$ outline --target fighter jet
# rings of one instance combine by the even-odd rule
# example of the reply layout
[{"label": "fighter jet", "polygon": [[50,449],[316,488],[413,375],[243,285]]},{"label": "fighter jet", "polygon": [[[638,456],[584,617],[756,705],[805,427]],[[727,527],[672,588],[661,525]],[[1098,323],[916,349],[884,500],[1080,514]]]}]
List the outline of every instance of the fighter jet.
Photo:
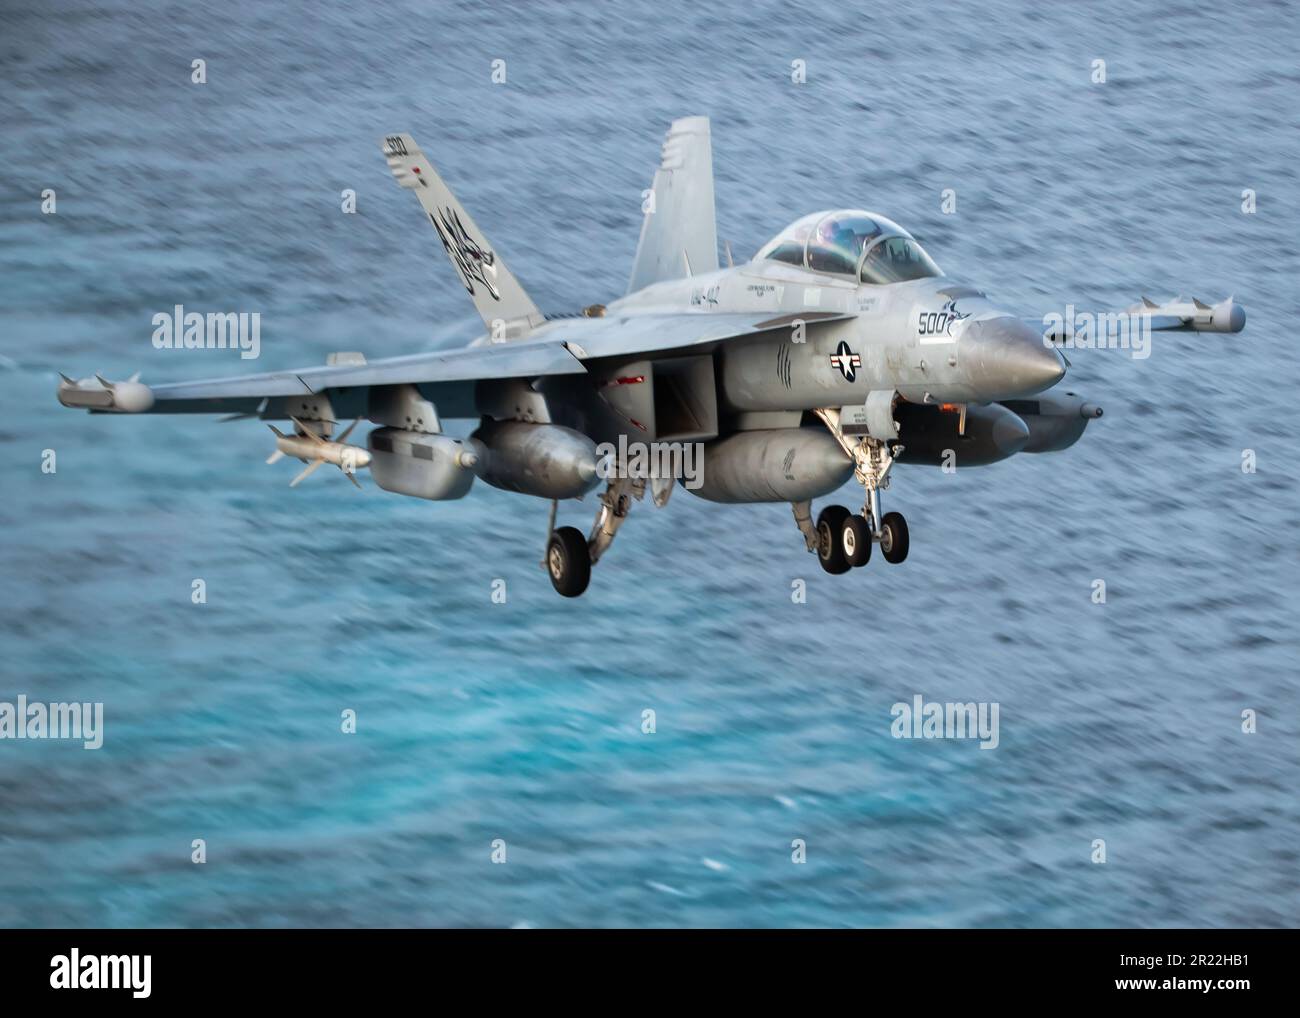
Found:
[{"label": "fighter jet", "polygon": [[[398,184],[413,191],[487,330],[467,348],[372,360],[359,353],[334,354],[323,366],[221,379],[156,385],[62,378],[57,395],[63,405],[103,412],[212,414],[293,421],[297,439],[277,432],[277,449],[307,460],[339,464],[348,476],[366,464],[379,488],[433,501],[463,498],[475,481],[551,501],[544,566],[560,595],[579,596],[636,501],[665,506],[677,483],[715,503],[789,503],[806,548],[833,575],[864,565],[877,545],[887,563],[904,562],[910,534],[902,513],[880,511],[894,464],[984,466],[1015,454],[1061,451],[1076,442],[1102,409],[1074,392],[1047,392],[1065,376],[1073,323],[1023,316],[944,274],[912,235],[883,215],[856,209],[817,211],[784,228],[745,264],[719,264],[709,120],[691,116],[670,125],[649,196],[626,294],[566,315],[544,315],[408,133],[385,136],[382,151]],[[1246,314],[1231,297],[1215,306],[1179,298],[1164,305],[1147,299],[1113,319],[1140,330],[1239,332]],[[556,524],[559,501],[578,499],[599,487],[598,508],[589,532]],[[813,520],[812,501],[839,490],[852,477],[863,487],[861,509],[827,504]],[[329,441],[336,422],[352,416],[372,423],[364,448]],[[479,422],[467,439],[443,431],[449,418]],[[688,481],[681,468],[697,452],[697,470]]]}]

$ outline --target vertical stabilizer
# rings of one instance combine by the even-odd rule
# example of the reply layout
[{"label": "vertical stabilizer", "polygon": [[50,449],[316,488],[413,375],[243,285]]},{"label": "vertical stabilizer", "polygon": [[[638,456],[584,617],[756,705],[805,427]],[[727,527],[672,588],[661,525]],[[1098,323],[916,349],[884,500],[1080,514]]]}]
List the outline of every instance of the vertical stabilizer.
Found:
[{"label": "vertical stabilizer", "polygon": [[713,271],[718,268],[717,246],[709,118],[689,117],[673,121],[663,144],[661,164],[655,174],[652,189],[653,202],[645,216],[628,289],[629,294],[657,282]]},{"label": "vertical stabilizer", "polygon": [[542,324],[544,317],[506,266],[409,134],[398,134],[384,137],[383,151],[392,173],[402,187],[414,191],[467,291],[494,337],[518,334],[518,326],[505,331],[504,323],[526,323],[528,327]]}]

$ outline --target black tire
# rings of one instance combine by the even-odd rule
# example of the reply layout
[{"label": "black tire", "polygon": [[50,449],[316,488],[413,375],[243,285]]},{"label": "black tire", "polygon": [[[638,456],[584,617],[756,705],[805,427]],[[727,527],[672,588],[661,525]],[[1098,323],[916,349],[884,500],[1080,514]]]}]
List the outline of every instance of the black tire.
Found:
[{"label": "black tire", "polygon": [[588,587],[591,574],[591,562],[587,539],[579,530],[573,527],[561,527],[554,531],[548,545],[547,556],[547,572],[556,591],[566,597],[579,597]]},{"label": "black tire", "polygon": [[909,547],[909,534],[906,522],[901,513],[889,512],[883,517],[881,528],[881,541],[882,553],[888,563],[899,564],[907,558]]},{"label": "black tire", "polygon": [[826,572],[837,575],[847,572],[850,567],[845,559],[841,534],[844,521],[849,515],[849,511],[841,505],[832,505],[824,507],[818,517],[816,528],[818,539],[818,556],[820,564]]},{"label": "black tire", "polygon": [[873,541],[870,529],[865,518],[857,514],[852,514],[846,517],[841,529],[841,546],[846,561],[850,567],[861,567],[870,560]]}]

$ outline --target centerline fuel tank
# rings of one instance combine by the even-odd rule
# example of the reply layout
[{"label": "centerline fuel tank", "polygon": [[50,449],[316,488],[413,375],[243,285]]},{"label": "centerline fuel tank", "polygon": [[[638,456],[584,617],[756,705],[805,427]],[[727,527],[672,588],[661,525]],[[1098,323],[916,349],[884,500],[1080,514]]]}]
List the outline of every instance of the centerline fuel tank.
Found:
[{"label": "centerline fuel tank", "polygon": [[699,487],[686,489],[709,501],[724,503],[803,501],[824,495],[842,486],[853,473],[852,461],[829,431],[820,426],[743,431],[703,444]]}]

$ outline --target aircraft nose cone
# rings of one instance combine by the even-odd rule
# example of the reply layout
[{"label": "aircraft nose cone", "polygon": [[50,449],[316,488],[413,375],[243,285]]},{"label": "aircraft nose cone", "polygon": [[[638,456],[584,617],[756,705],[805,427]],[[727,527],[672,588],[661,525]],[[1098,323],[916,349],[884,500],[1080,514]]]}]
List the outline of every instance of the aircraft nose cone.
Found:
[{"label": "aircraft nose cone", "polygon": [[983,399],[990,401],[1030,395],[1051,387],[1065,375],[1064,363],[1056,349],[1044,342],[1041,331],[1016,318],[1010,316],[977,321],[964,338],[967,345],[963,357],[971,366],[971,383]]}]

